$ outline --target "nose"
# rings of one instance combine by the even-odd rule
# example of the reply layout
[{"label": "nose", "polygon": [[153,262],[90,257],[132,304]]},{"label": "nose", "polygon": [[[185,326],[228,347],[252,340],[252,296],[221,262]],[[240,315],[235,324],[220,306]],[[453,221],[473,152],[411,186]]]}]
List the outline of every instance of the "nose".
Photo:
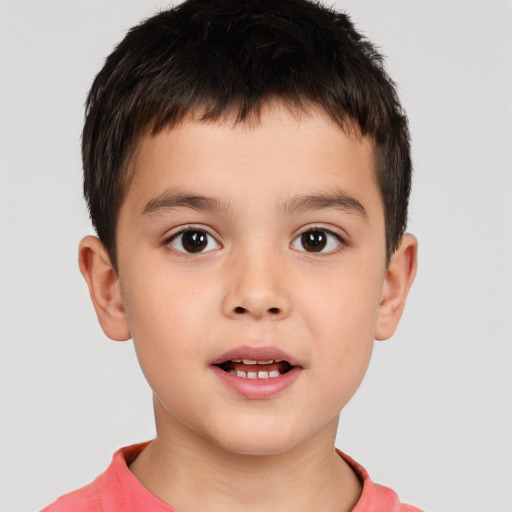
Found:
[{"label": "nose", "polygon": [[239,319],[245,317],[250,317],[254,319],[262,319],[279,320],[287,317],[290,311],[290,298],[287,291],[285,270],[275,257],[269,257],[260,252],[249,255],[241,255],[234,261],[227,262],[226,272],[227,276],[226,281],[227,285],[222,306],[224,314],[231,318]]}]

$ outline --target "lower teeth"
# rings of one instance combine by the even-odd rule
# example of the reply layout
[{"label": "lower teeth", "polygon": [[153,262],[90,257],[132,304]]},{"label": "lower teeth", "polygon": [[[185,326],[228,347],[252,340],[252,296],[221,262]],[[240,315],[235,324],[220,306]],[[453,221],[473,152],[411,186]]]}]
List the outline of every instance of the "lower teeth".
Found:
[{"label": "lower teeth", "polygon": [[267,371],[249,372],[232,370],[228,370],[228,374],[229,373],[238,377],[253,379],[262,379],[275,378],[281,375],[279,371],[275,370],[268,372]]}]

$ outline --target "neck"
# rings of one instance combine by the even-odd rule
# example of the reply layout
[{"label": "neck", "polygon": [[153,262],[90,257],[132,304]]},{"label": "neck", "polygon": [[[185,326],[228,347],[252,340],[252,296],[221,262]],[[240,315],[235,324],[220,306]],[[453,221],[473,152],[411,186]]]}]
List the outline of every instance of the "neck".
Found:
[{"label": "neck", "polygon": [[157,413],[157,437],[130,466],[130,470],[141,483],[161,500],[179,510],[203,510],[206,502],[210,511],[250,510],[255,512],[272,509],[283,509],[283,502],[289,510],[302,511],[317,510],[339,512],[347,512],[353,509],[361,493],[361,484],[351,469],[335,451],[334,446],[337,424],[337,418],[322,431],[305,442],[282,453],[269,455],[250,455],[231,452],[198,435],[178,420],[159,422]]}]

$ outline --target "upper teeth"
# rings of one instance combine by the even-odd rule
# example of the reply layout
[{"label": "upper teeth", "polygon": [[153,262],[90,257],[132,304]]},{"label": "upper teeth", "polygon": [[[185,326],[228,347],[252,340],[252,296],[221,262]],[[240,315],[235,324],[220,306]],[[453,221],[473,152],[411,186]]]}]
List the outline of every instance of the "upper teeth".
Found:
[{"label": "upper teeth", "polygon": [[254,364],[264,365],[271,364],[278,361],[272,360],[263,360],[237,359],[232,359],[231,362],[236,363],[242,363],[248,365],[256,365]]}]

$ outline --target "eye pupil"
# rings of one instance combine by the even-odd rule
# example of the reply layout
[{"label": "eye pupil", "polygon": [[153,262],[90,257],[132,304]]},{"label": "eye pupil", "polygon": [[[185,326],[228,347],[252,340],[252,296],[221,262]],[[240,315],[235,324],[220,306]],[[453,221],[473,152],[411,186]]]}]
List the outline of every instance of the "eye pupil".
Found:
[{"label": "eye pupil", "polygon": [[186,251],[193,253],[202,251],[207,245],[208,241],[206,232],[202,231],[187,231],[182,234],[182,244]]},{"label": "eye pupil", "polygon": [[310,252],[318,252],[324,249],[327,243],[327,238],[324,232],[320,231],[309,231],[301,234],[301,242],[304,248],[305,249]]}]

